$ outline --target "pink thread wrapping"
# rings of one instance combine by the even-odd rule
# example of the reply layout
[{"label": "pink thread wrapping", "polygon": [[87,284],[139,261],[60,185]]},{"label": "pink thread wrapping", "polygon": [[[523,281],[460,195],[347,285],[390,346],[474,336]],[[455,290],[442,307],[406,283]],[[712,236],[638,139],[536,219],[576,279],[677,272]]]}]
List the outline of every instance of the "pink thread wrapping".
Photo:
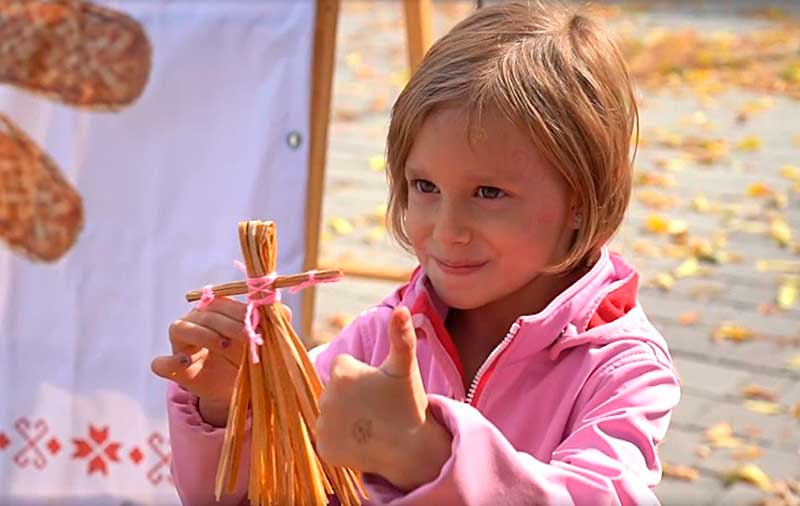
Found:
[{"label": "pink thread wrapping", "polygon": [[215,296],[212,285],[207,285],[202,288],[202,292],[200,301],[196,304],[196,308],[200,309],[204,309],[214,300]]},{"label": "pink thread wrapping", "polygon": [[294,294],[305,288],[318,284],[336,282],[342,280],[342,275],[338,275],[334,277],[323,279],[316,278],[316,274],[320,271],[314,270],[309,271],[309,279],[291,288],[290,289],[290,293]]},{"label": "pink thread wrapping", "polygon": [[[277,273],[273,272],[265,276],[259,277],[248,277],[246,281],[248,288],[246,313],[244,320],[245,330],[248,336],[250,356],[251,363],[256,364],[260,362],[257,347],[264,344],[263,338],[256,330],[260,321],[260,315],[257,307],[273,304],[281,300],[280,290],[270,288],[277,277]],[[235,261],[235,267],[246,274],[246,268],[243,263],[239,261]],[[264,293],[262,297],[256,297],[260,293]]]},{"label": "pink thread wrapping", "polygon": [[[245,330],[248,336],[250,357],[251,363],[256,364],[260,362],[257,347],[264,344],[263,338],[256,330],[260,322],[258,307],[273,304],[281,301],[280,289],[272,289],[271,287],[278,276],[274,271],[266,276],[258,277],[247,277],[246,282],[248,289],[246,311],[244,321]],[[291,288],[290,293],[296,293],[303,289],[317,284],[335,282],[342,279],[341,275],[326,279],[320,279],[315,276],[319,272],[313,269],[309,274],[309,279]],[[201,310],[208,306],[215,298],[212,285],[205,285],[202,290],[201,298],[196,307]],[[247,276],[246,266],[240,261],[236,260],[233,265]],[[261,297],[256,297],[260,293],[265,294]]]}]

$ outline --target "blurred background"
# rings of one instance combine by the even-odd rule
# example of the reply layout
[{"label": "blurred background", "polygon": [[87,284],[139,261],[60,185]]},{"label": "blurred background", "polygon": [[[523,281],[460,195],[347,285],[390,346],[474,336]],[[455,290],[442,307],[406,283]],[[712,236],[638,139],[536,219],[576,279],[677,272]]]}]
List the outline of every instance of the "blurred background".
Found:
[{"label": "blurred background", "polygon": [[[668,341],[683,381],[683,396],[661,450],[666,475],[657,493],[666,505],[715,504],[800,505],[800,317],[797,300],[800,287],[800,240],[797,235],[800,165],[800,2],[715,1],[669,1],[593,2],[589,11],[613,33],[624,53],[638,87],[641,128],[633,194],[628,217],[612,245],[641,271],[640,299],[649,316]],[[323,214],[322,260],[331,265],[351,263],[386,267],[385,271],[410,270],[415,262],[388,238],[384,225],[386,190],[383,158],[390,107],[409,75],[401,2],[345,0],[340,13]],[[318,289],[312,345],[332,338],[354,315],[387,295],[398,283],[350,278],[336,286]],[[434,34],[438,38],[475,8],[475,1],[434,1]]]}]

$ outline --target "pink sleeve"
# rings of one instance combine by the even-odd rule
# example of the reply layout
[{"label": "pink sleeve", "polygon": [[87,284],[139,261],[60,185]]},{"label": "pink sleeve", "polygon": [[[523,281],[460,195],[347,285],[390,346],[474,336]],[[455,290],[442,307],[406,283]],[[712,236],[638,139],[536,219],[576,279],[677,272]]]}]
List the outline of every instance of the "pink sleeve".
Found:
[{"label": "pink sleeve", "polygon": [[[171,467],[172,479],[184,506],[203,506],[217,504],[223,506],[248,505],[247,492],[247,478],[249,474],[249,453],[249,420],[236,490],[233,494],[223,496],[218,504],[213,497],[218,458],[222,447],[225,429],[213,427],[203,421],[197,407],[197,397],[172,382],[168,382],[167,408],[172,456]],[[327,382],[330,366],[335,356],[341,353],[348,353],[367,362],[370,356],[361,338],[360,327],[369,312],[365,312],[362,316],[355,320],[330,343],[310,351],[310,355],[323,382]]]},{"label": "pink sleeve", "polygon": [[[451,456],[435,480],[405,494],[378,477],[370,477],[368,490],[372,497],[392,506],[443,504],[477,506],[503,504],[569,505],[596,504],[635,506],[659,504],[652,488],[660,481],[661,469],[656,449],[667,429],[671,412],[680,396],[678,379],[669,367],[654,360],[651,356],[643,360],[641,355],[616,360],[593,375],[586,387],[591,394],[576,407],[576,415],[569,434],[552,454],[549,462],[541,461],[529,454],[516,450],[500,431],[472,406],[442,396],[428,395],[433,413],[453,434]],[[531,409],[535,411],[536,402],[532,400]]]},{"label": "pink sleeve", "polygon": [[[234,494],[222,496],[219,503],[215,502],[214,492],[217,463],[224,437],[225,429],[212,427],[202,419],[197,407],[197,397],[173,382],[169,382],[167,393],[167,408],[172,456],[171,461],[171,473],[173,482],[184,506],[203,506],[214,504],[225,506],[248,505],[250,501],[246,500],[247,480],[249,473],[249,459],[242,459],[237,486]],[[243,455],[249,455],[249,435],[250,429],[248,421],[243,451]]]}]

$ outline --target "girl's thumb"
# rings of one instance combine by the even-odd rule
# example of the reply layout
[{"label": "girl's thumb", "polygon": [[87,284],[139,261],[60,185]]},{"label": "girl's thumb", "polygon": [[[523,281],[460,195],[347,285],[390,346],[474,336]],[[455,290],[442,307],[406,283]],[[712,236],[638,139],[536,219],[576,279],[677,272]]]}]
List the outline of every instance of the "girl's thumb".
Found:
[{"label": "girl's thumb", "polygon": [[417,339],[408,309],[402,306],[394,309],[389,325],[389,330],[388,332],[390,344],[389,354],[382,364],[380,368],[383,372],[391,376],[402,377],[407,377],[412,373],[414,364],[416,360],[416,343]]}]

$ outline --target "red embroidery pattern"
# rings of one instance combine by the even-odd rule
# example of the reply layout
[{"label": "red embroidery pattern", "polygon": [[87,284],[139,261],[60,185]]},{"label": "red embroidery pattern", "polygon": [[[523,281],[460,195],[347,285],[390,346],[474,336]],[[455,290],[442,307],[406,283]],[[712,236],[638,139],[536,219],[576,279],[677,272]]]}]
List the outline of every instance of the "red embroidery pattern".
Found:
[{"label": "red embroidery pattern", "polygon": [[47,464],[47,460],[43,452],[39,447],[39,443],[48,433],[49,429],[45,421],[41,419],[36,420],[33,424],[26,418],[22,417],[17,420],[14,425],[23,440],[24,447],[16,453],[13,458],[14,462],[21,468],[25,468],[31,463],[35,469],[43,470]]},{"label": "red embroidery pattern", "polygon": [[72,438],[75,445],[75,452],[72,458],[81,459],[93,456],[89,461],[88,470],[89,475],[95,472],[100,472],[106,476],[108,473],[105,457],[114,462],[119,462],[118,452],[120,447],[119,443],[113,443],[105,444],[109,434],[109,427],[99,429],[91,425],[89,425],[89,437],[96,445],[91,445],[88,440],[77,438]]},{"label": "red embroidery pattern", "polygon": [[[148,443],[158,459],[156,463],[147,473],[148,480],[155,486],[162,482],[165,478],[171,484],[171,476],[169,472],[169,468],[171,459],[171,455],[168,444],[164,437],[158,433],[152,433],[148,439]],[[160,471],[164,468],[164,472]]]},{"label": "red embroidery pattern", "polygon": [[[122,457],[127,457],[133,466],[141,467],[145,478],[154,487],[164,483],[171,486],[172,482],[169,471],[171,456],[168,439],[161,432],[154,432],[149,435],[144,443],[127,445],[111,439],[109,426],[96,426],[90,423],[84,436],[68,438],[73,442],[74,451],[70,454],[63,454],[73,462],[82,465],[86,461],[86,475],[98,477],[102,476],[107,477],[113,469],[110,464],[123,464]],[[0,459],[6,450],[16,450],[11,457],[14,463],[21,469],[44,470],[51,462],[47,459],[56,459],[61,453],[63,439],[52,433],[50,427],[44,419],[31,420],[26,417],[20,417],[13,424],[16,435],[11,435],[0,428]]]}]

